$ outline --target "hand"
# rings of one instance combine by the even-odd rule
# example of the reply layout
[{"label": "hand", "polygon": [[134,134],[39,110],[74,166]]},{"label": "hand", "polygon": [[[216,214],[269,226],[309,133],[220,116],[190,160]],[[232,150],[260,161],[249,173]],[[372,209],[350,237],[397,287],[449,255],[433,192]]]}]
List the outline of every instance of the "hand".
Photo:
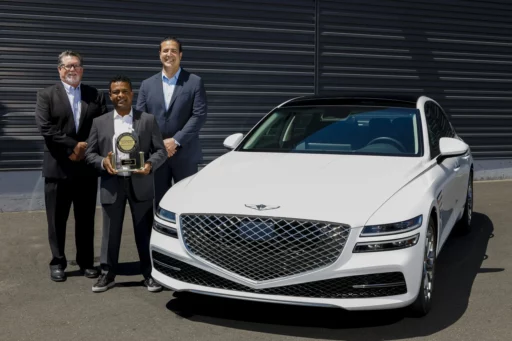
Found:
[{"label": "hand", "polygon": [[177,150],[177,145],[174,139],[175,138],[169,138],[164,140],[164,144],[169,158],[175,154]]},{"label": "hand", "polygon": [[77,157],[79,156],[77,155],[73,152],[69,157],[70,160],[74,162],[80,161],[81,160]]},{"label": "hand", "polygon": [[107,170],[108,173],[112,175],[116,175],[117,173],[117,172],[113,167],[111,161],[112,151],[108,153],[107,157],[104,158],[102,162],[103,162],[103,166],[105,170]]},{"label": "hand", "polygon": [[150,172],[152,167],[151,163],[147,162],[146,162],[143,170],[139,170],[132,172],[135,174],[148,175]]},{"label": "hand", "polygon": [[74,149],[73,148],[73,153],[76,156],[77,160],[73,160],[70,155],[70,158],[71,160],[76,161],[82,160],[85,156],[85,151],[87,147],[87,143],[85,142],[78,142]]}]

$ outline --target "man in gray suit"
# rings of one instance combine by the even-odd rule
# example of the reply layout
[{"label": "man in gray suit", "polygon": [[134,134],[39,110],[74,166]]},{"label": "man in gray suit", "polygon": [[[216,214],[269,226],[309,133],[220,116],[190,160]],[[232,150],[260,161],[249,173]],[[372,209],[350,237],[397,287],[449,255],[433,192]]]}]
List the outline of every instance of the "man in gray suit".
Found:
[{"label": "man in gray suit", "polygon": [[[103,292],[113,287],[115,282],[126,202],[130,205],[137,247],[140,260],[141,271],[145,279],[144,284],[151,292],[159,291],[163,288],[152,279],[149,243],[151,228],[153,221],[153,175],[155,170],[162,165],[166,158],[165,147],[154,116],[137,110],[132,109],[133,94],[131,82],[126,76],[117,76],[110,81],[109,94],[115,110],[104,115],[93,121],[86,151],[86,162],[101,172],[100,199],[103,210],[103,231],[100,261],[102,272],[97,282],[92,288],[92,292]],[[144,153],[144,169],[132,172],[122,171],[123,164],[127,163],[120,160],[130,161],[129,156],[124,153],[119,153],[114,164],[110,163],[112,152],[119,152],[113,142],[121,135],[135,134],[138,139],[137,144],[140,151]]]},{"label": "man in gray suit", "polygon": [[198,171],[198,165],[202,159],[202,153],[199,138],[199,132],[205,122],[207,113],[207,105],[206,94],[202,79],[196,75],[190,73],[180,67],[182,56],[182,46],[180,41],[173,37],[167,37],[160,44],[160,57],[163,67],[162,71],[142,82],[139,92],[136,106],[137,110],[147,112],[155,116],[163,136],[168,158],[164,164],[155,173],[155,209],[172,184],[194,174]]}]

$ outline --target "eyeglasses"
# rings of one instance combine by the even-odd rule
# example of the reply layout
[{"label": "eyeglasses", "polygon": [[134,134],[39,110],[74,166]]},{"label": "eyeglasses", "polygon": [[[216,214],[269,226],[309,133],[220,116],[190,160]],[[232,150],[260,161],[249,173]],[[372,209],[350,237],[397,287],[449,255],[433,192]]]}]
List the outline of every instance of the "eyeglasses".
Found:
[{"label": "eyeglasses", "polygon": [[84,68],[80,65],[61,65],[60,67],[65,69],[65,70],[69,71],[74,68],[76,70],[80,70]]}]

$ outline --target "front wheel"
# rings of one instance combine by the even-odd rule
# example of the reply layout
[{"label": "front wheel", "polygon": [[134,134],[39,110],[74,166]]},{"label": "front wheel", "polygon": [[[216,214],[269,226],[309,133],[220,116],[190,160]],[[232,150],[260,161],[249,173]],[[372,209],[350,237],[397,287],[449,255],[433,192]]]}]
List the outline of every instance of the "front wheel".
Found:
[{"label": "front wheel", "polygon": [[436,253],[435,223],[431,217],[427,228],[425,241],[424,258],[422,264],[422,274],[421,285],[419,289],[418,297],[410,307],[411,312],[413,316],[420,317],[427,315],[431,308],[434,285]]}]

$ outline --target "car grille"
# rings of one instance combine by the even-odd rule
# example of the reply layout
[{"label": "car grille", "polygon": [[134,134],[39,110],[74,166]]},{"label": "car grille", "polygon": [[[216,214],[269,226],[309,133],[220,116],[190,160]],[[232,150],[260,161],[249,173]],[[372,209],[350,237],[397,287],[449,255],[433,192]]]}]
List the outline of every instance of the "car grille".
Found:
[{"label": "car grille", "polygon": [[156,251],[152,252],[154,268],[158,271],[174,279],[191,284],[213,288],[270,295],[276,295],[300,297],[340,299],[343,298],[365,298],[380,297],[404,294],[408,292],[403,274],[398,272],[374,274],[345,277],[324,280],[292,285],[262,289],[254,289],[226,279],[163,254]]},{"label": "car grille", "polygon": [[214,215],[189,215],[181,215],[181,228],[183,241],[189,252],[193,255],[228,271],[254,281],[265,281],[298,274],[324,267],[334,263],[340,256],[350,232],[350,227],[342,224],[263,217]]}]

